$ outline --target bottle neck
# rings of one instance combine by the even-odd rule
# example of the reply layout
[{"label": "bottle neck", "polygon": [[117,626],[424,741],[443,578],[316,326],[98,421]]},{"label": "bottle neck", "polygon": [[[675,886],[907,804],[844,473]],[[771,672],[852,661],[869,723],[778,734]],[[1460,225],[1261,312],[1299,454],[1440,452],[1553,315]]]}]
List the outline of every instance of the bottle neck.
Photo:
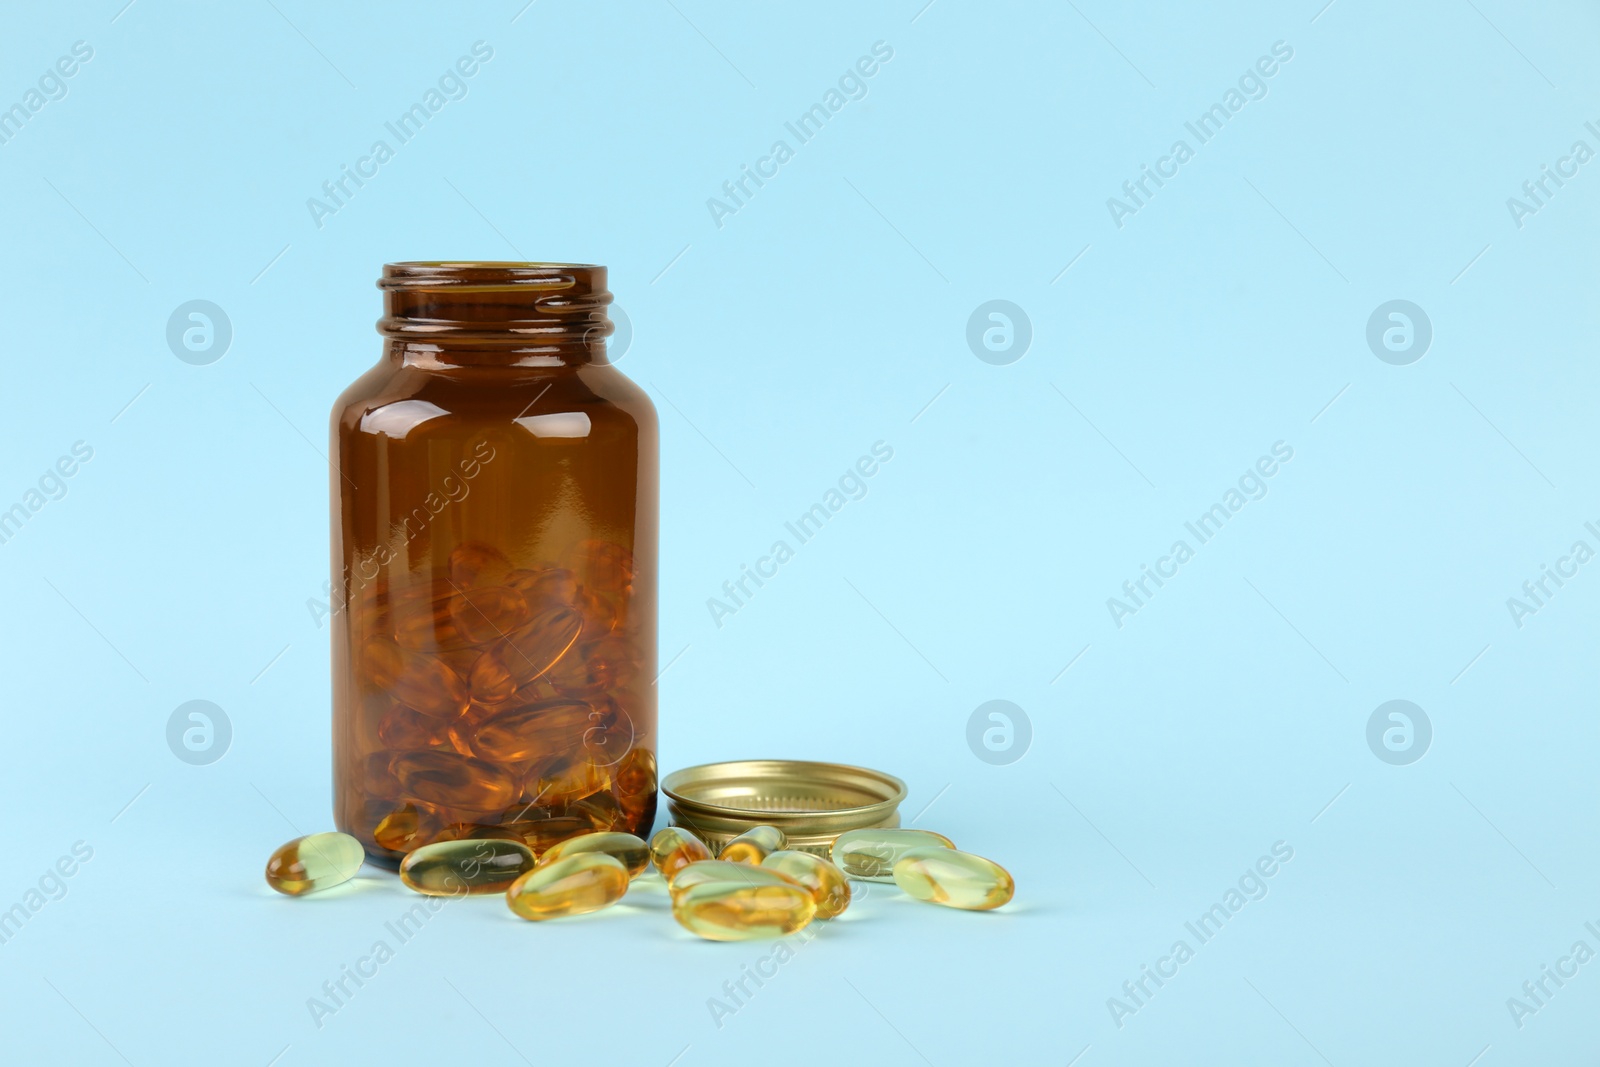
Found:
[{"label": "bottle neck", "polygon": [[384,315],[377,324],[391,354],[410,364],[441,366],[520,366],[547,367],[607,363],[606,339],[614,330],[606,311],[613,298],[607,287],[607,272],[604,266],[544,263],[478,262],[403,262],[386,264],[378,286],[384,293]]}]

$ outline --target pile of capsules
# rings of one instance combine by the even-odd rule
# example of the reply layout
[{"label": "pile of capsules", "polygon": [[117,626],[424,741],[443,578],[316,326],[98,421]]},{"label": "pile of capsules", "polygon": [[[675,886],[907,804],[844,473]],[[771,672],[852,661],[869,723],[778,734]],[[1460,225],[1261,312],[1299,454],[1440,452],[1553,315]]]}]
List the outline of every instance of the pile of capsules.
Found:
[{"label": "pile of capsules", "polygon": [[347,772],[373,800],[355,820],[357,834],[387,851],[406,852],[426,843],[470,836],[479,824],[503,824],[544,846],[579,831],[634,828],[645,816],[656,785],[654,760],[645,736],[653,719],[640,693],[643,657],[637,620],[627,617],[635,571],[631,554],[613,542],[590,540],[577,545],[566,568],[550,562],[517,569],[499,549],[470,541],[451,551],[447,573],[400,590],[379,582],[352,596],[352,627],[360,642],[357,659],[363,693]]},{"label": "pile of capsules", "polygon": [[[537,856],[522,842],[493,838],[447,841],[421,846],[407,855],[399,870],[403,885],[433,897],[503,892],[513,914],[536,921],[595,912],[620,901],[633,880],[653,867],[669,885],[674,919],[689,931],[708,940],[737,941],[779,937],[794,933],[816,919],[831,919],[845,911],[851,900],[850,878],[894,883],[917,900],[968,910],[994,910],[1012,899],[1015,883],[1008,872],[988,859],[957,850],[944,835],[916,829],[866,829],[843,832],[832,846],[831,861],[805,851],[787,850],[783,831],[771,826],[757,826],[730,841],[715,860],[707,844],[683,827],[667,826],[648,842],[624,832],[593,832],[570,837]],[[351,835],[330,831],[299,838],[277,849],[266,867],[266,880],[274,890],[300,896],[352,880],[365,859],[361,844]]]}]

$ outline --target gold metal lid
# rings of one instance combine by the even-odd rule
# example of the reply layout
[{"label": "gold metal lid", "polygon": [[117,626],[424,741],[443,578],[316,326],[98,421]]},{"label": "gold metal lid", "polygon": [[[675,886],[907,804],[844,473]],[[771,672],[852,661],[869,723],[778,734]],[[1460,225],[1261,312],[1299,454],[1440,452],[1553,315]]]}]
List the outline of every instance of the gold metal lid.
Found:
[{"label": "gold metal lid", "polygon": [[661,783],[671,822],[694,832],[717,854],[730,839],[757,825],[773,825],[784,831],[791,848],[827,856],[836,837],[845,830],[899,826],[898,806],[907,793],[902,780],[876,770],[836,763],[777,760],[748,760],[699,765],[672,772]]}]

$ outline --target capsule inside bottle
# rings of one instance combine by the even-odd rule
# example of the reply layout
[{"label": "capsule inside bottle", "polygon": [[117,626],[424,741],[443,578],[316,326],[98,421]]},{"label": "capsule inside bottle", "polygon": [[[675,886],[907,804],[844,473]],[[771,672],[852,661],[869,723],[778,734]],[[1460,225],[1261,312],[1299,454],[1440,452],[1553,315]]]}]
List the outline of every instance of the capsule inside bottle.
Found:
[{"label": "capsule inside bottle", "polygon": [[516,796],[516,781],[509,771],[497,764],[462,755],[452,750],[433,749],[403,753],[391,760],[391,769],[400,782],[403,794],[422,803],[476,812],[490,812],[504,809]]},{"label": "capsule inside bottle", "polygon": [[373,834],[375,842],[383,848],[396,852],[406,853],[431,841],[443,828],[440,819],[430,810],[410,804],[406,804],[385,814],[376,825]]},{"label": "capsule inside bottle", "polygon": [[600,713],[586,701],[559,697],[508,706],[487,715],[470,731],[470,742],[475,754],[486,759],[510,763],[529,760],[535,756],[557,754],[580,746],[586,730],[595,725]]},{"label": "capsule inside bottle", "polygon": [[450,720],[465,711],[470,701],[470,686],[450,666],[441,659],[403,648],[387,637],[374,635],[362,645],[363,664],[367,678],[379,689],[387,691],[394,699],[426,715]]},{"label": "capsule inside bottle", "polygon": [[546,604],[525,624],[491,647],[499,662],[517,686],[522,686],[544,674],[563,658],[576,642],[582,630],[583,617],[576,609],[560,604]]}]

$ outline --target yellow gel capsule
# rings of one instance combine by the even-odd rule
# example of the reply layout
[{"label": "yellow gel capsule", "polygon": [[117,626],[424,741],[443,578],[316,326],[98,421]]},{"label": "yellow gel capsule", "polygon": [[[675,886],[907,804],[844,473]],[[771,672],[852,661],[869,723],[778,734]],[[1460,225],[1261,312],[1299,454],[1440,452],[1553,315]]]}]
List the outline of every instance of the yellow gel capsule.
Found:
[{"label": "yellow gel capsule", "polygon": [[408,852],[433,839],[441,828],[439,820],[431,811],[408,804],[386,814],[377,824],[373,832],[373,839],[380,847],[393,851]]},{"label": "yellow gel capsule", "polygon": [[782,937],[805,927],[815,915],[815,903],[809,891],[794,884],[749,885],[727,882],[705,882],[673,895],[673,916],[680,924],[700,937],[721,942]]},{"label": "yellow gel capsule", "polygon": [[519,841],[490,838],[471,838],[437,842],[417,848],[402,861],[399,872],[402,883],[412,890],[428,895],[449,896],[503,892],[521,875],[535,866],[533,851]]},{"label": "yellow gel capsule", "polygon": [[425,715],[452,720],[465,711],[470,703],[470,687],[453,669],[442,661],[419,652],[402,648],[386,636],[372,635],[362,645],[362,664],[368,678],[378,689],[384,690],[397,701]]},{"label": "yellow gel capsule", "polygon": [[446,750],[431,749],[397,754],[390,762],[391,771],[400,781],[403,793],[409,798],[426,804],[480,812],[500,811],[512,801],[516,793],[516,780],[511,771],[500,765]]},{"label": "yellow gel capsule", "polygon": [[507,763],[525,763],[537,757],[565,753],[582,745],[586,730],[595,725],[597,713],[587,702],[570,698],[557,698],[546,700],[536,700],[490,714],[469,733],[474,753],[482,758]]},{"label": "yellow gel capsule", "polygon": [[535,569],[520,569],[512,571],[506,576],[505,584],[523,593],[530,603],[548,601],[571,603],[575,598],[579,588],[577,579],[571,570],[557,567],[553,564],[544,564]]},{"label": "yellow gel capsule", "polygon": [[650,865],[650,847],[637,836],[623,832],[593,832],[571,837],[554,845],[540,857],[540,864],[544,865],[575,855],[596,853],[608,855],[619,862],[625,869],[630,879],[636,877]]},{"label": "yellow gel capsule", "polygon": [[781,850],[770,854],[761,862],[761,869],[773,871],[811,891],[816,907],[815,918],[824,920],[833,918],[845,911],[851,901],[851,890],[846,876],[842,870],[831,862],[806,852]]},{"label": "yellow gel capsule", "polygon": [[541,676],[560,660],[576,642],[582,630],[583,618],[579,612],[568,606],[547,604],[524,625],[490,647],[515,683],[519,687]]},{"label": "yellow gel capsule", "polygon": [[338,832],[324,832],[301,837],[287,843],[275,850],[268,862],[265,872],[266,881],[275,891],[293,896],[314,892],[344,883],[355,876],[364,861],[364,849],[354,836]]},{"label": "yellow gel capsule", "polygon": [[422,842],[418,844],[471,840],[480,840],[491,839],[527,843],[517,827],[512,824],[484,824],[468,822],[460,822],[448,825],[436,832],[431,842]]},{"label": "yellow gel capsule", "polygon": [[690,863],[711,859],[710,850],[696,835],[680,827],[668,826],[657,832],[650,840],[651,859],[655,867],[670,883],[677,872]]},{"label": "yellow gel capsule", "polygon": [[542,855],[562,841],[591,832],[595,829],[589,820],[574,816],[562,816],[547,818],[531,817],[512,821],[504,824],[504,828],[515,834],[537,855]]},{"label": "yellow gel capsule", "polygon": [[617,793],[621,796],[640,796],[653,793],[656,787],[656,762],[653,752],[646,748],[634,748],[620,763],[614,776]]},{"label": "yellow gel capsule", "polygon": [[459,592],[449,600],[449,611],[457,633],[470,645],[486,644],[519,628],[525,623],[530,611],[524,597],[515,590],[501,586]]},{"label": "yellow gel capsule", "polygon": [[906,852],[914,848],[939,847],[954,849],[953,843],[942,835],[924,830],[889,828],[849,830],[839,835],[831,849],[832,861],[851,878],[885,882],[892,881],[894,864]]},{"label": "yellow gel capsule", "polygon": [[1015,887],[1013,878],[1005,869],[983,857],[940,847],[910,849],[900,857],[893,867],[893,880],[902,890],[919,900],[967,910],[988,910],[1000,907],[1012,899]]},{"label": "yellow gel capsule", "polygon": [[621,593],[631,588],[635,578],[635,562],[629,550],[614,542],[592,539],[581,542],[577,549],[584,557],[582,566],[588,582],[601,591],[611,593]]},{"label": "yellow gel capsule", "polygon": [[493,586],[469,591],[445,581],[436,580],[400,597],[394,604],[395,638],[400,647],[416,651],[453,651],[489,643],[520,627],[527,620],[528,606],[522,594],[514,589]]},{"label": "yellow gel capsule", "polygon": [[725,846],[719,854],[718,858],[729,862],[759,864],[771,853],[786,848],[787,838],[780,829],[769,825],[759,825],[736,837]]},{"label": "yellow gel capsule", "polygon": [[671,880],[670,891],[675,896],[693,886],[713,882],[732,883],[746,885],[799,884],[777,871],[750,864],[715,860],[704,860],[691,863],[680,869]]},{"label": "yellow gel capsule", "polygon": [[629,873],[622,863],[604,852],[580,852],[552,862],[545,862],[518,877],[506,891],[507,902],[512,912],[525,919],[537,921],[592,912],[607,907],[621,899],[629,885]]}]

